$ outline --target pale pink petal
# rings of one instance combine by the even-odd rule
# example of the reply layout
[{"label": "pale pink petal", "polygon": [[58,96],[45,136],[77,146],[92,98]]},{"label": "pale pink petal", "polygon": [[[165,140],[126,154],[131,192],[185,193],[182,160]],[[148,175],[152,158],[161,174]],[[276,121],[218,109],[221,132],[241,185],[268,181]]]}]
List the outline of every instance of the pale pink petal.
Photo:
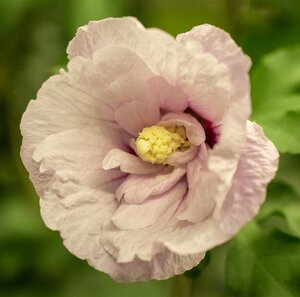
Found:
[{"label": "pale pink petal", "polygon": [[100,49],[107,48],[120,47],[130,49],[139,55],[156,74],[157,72],[157,67],[160,59],[162,47],[166,47],[170,44],[176,44],[174,37],[158,29],[145,29],[141,23],[136,19],[132,17],[124,17],[120,18],[110,18],[98,21],[92,21],[87,25],[79,28],[74,38],[69,44],[67,50],[70,60],[77,56],[91,58],[96,51]]},{"label": "pale pink petal", "polygon": [[88,259],[92,257],[92,253],[93,247],[99,243],[101,231],[101,225],[104,220],[110,218],[117,207],[117,202],[115,198],[114,191],[123,180],[124,173],[118,170],[104,171],[101,167],[102,160],[107,151],[114,144],[111,139],[106,137],[103,128],[91,128],[71,130],[58,133],[48,137],[38,146],[34,152],[33,158],[39,165],[39,169],[48,176],[47,183],[44,185],[40,201],[42,217],[49,228],[60,231],[66,246],[72,253],[81,258]]},{"label": "pale pink petal", "polygon": [[[173,276],[184,272],[191,269],[199,263],[203,259],[205,254],[199,254],[180,256],[171,252],[166,248],[162,248],[160,252],[155,254],[149,261],[140,260],[138,257],[129,262],[123,263],[118,262],[107,252],[103,248],[100,244],[97,248],[94,248],[94,258],[88,262],[90,265],[101,271],[105,271],[111,275],[113,279],[121,282],[125,282],[129,283],[137,281],[146,281],[150,279],[155,279],[160,280],[167,279]],[[106,255],[104,257],[105,251]]]},{"label": "pale pink petal", "polygon": [[[30,102],[22,118],[21,125],[21,131],[23,138],[21,152],[21,156],[25,166],[29,171],[31,179],[36,186],[37,193],[40,193],[41,189],[48,178],[40,175],[37,165],[32,159],[32,154],[37,145],[48,136],[65,130],[97,126],[102,126],[103,122],[114,121],[114,109],[120,106],[124,101],[129,101],[135,98],[142,98],[146,100],[151,92],[147,91],[149,87],[147,82],[153,74],[138,56],[129,50],[114,48],[115,49],[105,50],[98,52],[94,55],[94,60],[89,60],[82,58],[75,58],[68,64],[69,72],[64,72],[51,78],[43,84],[37,95],[37,99]],[[133,86],[128,88],[131,82]]]},{"label": "pale pink petal", "polygon": [[[177,40],[181,43],[185,43],[191,41],[196,41],[200,43],[204,51],[212,54],[221,62],[227,65],[230,70],[231,76],[231,82],[233,86],[233,95],[232,93],[233,100],[238,100],[242,97],[249,94],[249,87],[248,74],[251,63],[250,58],[244,54],[240,47],[233,40],[228,33],[221,29],[208,24],[198,26],[194,27],[191,31],[178,35]],[[248,109],[251,107],[248,103]]]},{"label": "pale pink petal", "polygon": [[[146,228],[133,229],[129,230],[125,229],[120,229],[112,222],[107,221],[103,227],[103,235],[101,242],[106,250],[115,258],[118,263],[126,263],[132,261],[136,258],[146,261],[151,261],[154,255],[162,252],[165,248],[163,244],[161,244],[161,238],[163,238],[165,230],[171,222],[174,214],[181,202],[180,199],[157,218],[156,222]],[[176,196],[177,194],[176,190],[182,187],[185,182],[182,182],[171,190]],[[139,216],[144,214],[137,213]]]},{"label": "pale pink petal", "polygon": [[124,102],[139,101],[144,101],[149,100],[155,102],[149,86],[148,81],[154,74],[141,58],[134,52],[128,49],[119,47],[104,48],[95,52],[92,59],[78,57],[71,60],[68,65],[70,79],[76,83],[76,87],[81,89],[99,100],[104,105],[113,110],[112,120],[114,120],[114,113]]},{"label": "pale pink petal", "polygon": [[213,55],[203,52],[196,43],[182,44],[176,43],[174,39],[169,35],[157,29],[145,29],[135,18],[106,19],[101,21],[91,22],[87,25],[78,29],[76,37],[71,41],[67,50],[71,59],[77,56],[91,58],[97,50],[107,48],[111,49],[117,46],[130,49],[139,55],[156,75],[162,76],[170,84],[179,89],[188,96],[190,104],[203,117],[214,122],[219,122],[228,103],[230,87],[227,67],[217,61]]},{"label": "pale pink petal", "polygon": [[159,66],[159,74],[167,80],[171,84],[180,88],[188,97],[189,106],[202,117],[215,123],[220,122],[225,111],[230,102],[230,94],[231,90],[229,70],[225,64],[221,63],[210,53],[206,53],[199,47],[197,42],[188,42],[190,43],[177,44],[168,46],[161,54]]},{"label": "pale pink petal", "polygon": [[212,212],[215,206],[215,202],[214,198],[215,190],[214,190],[216,179],[215,175],[209,172],[204,170],[200,170],[199,174],[199,178],[196,184],[189,190],[181,207],[182,210],[177,217],[180,220],[185,220],[192,223],[197,223],[207,218]]},{"label": "pale pink petal", "polygon": [[186,169],[181,167],[173,168],[168,167],[164,168],[156,174],[142,175],[130,174],[126,179],[119,187],[116,192],[116,196],[118,200],[124,199],[126,203],[131,204],[139,204],[143,202],[150,196],[156,195],[160,195],[167,191],[175,185],[186,173]]},{"label": "pale pink petal", "polygon": [[210,153],[208,168],[219,176],[219,182],[217,183],[218,193],[216,202],[217,206],[215,210],[219,211],[231,186],[232,179],[237,167],[241,152],[244,146],[246,130],[246,122],[250,114],[251,109],[250,102],[250,88],[248,72],[251,63],[249,59],[234,42],[227,33],[222,30],[209,25],[196,27],[191,31],[178,37],[179,41],[184,43],[192,41],[198,42],[206,52],[212,53],[218,60],[226,65],[230,72],[230,82],[231,86],[230,105],[223,116],[220,128],[218,142]]},{"label": "pale pink petal", "polygon": [[186,197],[181,206],[181,212],[176,217],[181,220],[185,220],[190,222],[195,223],[199,222],[206,218],[212,211],[215,205],[215,185],[218,180],[216,176],[207,170],[207,164],[208,154],[206,145],[202,143],[198,154],[192,161],[188,163],[187,168],[187,178],[189,190]]},{"label": "pale pink petal", "polygon": [[244,224],[257,214],[260,206],[263,202],[265,198],[267,185],[274,177],[278,167],[278,161],[279,155],[277,150],[271,141],[266,138],[261,127],[254,123],[247,121],[247,128],[246,143],[241,155],[237,170],[233,178],[232,186],[223,205],[219,217],[222,232],[235,233]]},{"label": "pale pink petal", "polygon": [[168,114],[164,115],[158,123],[158,125],[167,126],[171,126],[173,125],[186,127],[185,128],[188,140],[193,144],[195,145],[199,145],[205,141],[205,132],[201,124],[192,116],[188,114],[184,113],[166,113]]},{"label": "pale pink petal", "polygon": [[189,162],[194,159],[198,151],[198,147],[193,145],[191,145],[190,148],[185,151],[182,152],[178,151],[173,153],[168,157],[167,162],[169,165],[174,166],[181,166],[188,163]]},{"label": "pale pink petal", "polygon": [[177,223],[173,227],[165,231],[165,237],[164,242],[169,249],[180,254],[185,254],[187,250],[191,253],[196,253],[210,249],[228,240],[246,223],[256,214],[261,204],[265,198],[267,185],[274,176],[278,166],[278,153],[272,142],[265,137],[260,127],[253,123],[247,122],[247,131],[246,142],[236,171],[233,179],[231,188],[222,207],[220,212],[216,213],[208,219],[198,223],[188,226]]},{"label": "pale pink petal", "polygon": [[122,18],[110,18],[100,21],[92,21],[87,25],[78,28],[76,35],[72,41],[69,44],[67,51],[70,60],[77,56],[82,56],[88,58],[92,58],[93,54],[99,49],[106,47],[117,46],[121,46],[127,43],[133,42],[139,40],[139,36],[135,36],[141,31],[145,29],[139,21],[132,17],[126,17]]},{"label": "pale pink petal", "polygon": [[207,170],[208,154],[209,147],[206,144],[202,144],[199,148],[196,156],[192,161],[187,164],[187,180],[189,189],[194,187],[199,179],[201,170]]},{"label": "pale pink petal", "polygon": [[222,125],[220,128],[220,135],[217,144],[214,145],[213,149],[209,151],[208,167],[210,171],[218,176],[218,181],[216,184],[217,195],[216,193],[216,211],[219,210],[225,199],[231,186],[233,177],[238,165],[239,159],[245,144],[246,126],[246,116],[244,112],[243,114],[245,101],[241,100],[233,103],[231,107],[227,111],[224,116]]},{"label": "pale pink petal", "polygon": [[115,111],[115,115],[114,119],[120,126],[133,136],[137,137],[139,132],[141,132],[144,127],[151,126],[157,123],[160,118],[160,113],[158,104],[153,100],[147,100],[143,101],[136,101],[126,102],[120,105],[120,107]]},{"label": "pale pink petal", "polygon": [[[33,154],[33,160],[39,164],[39,170],[41,174],[45,173],[49,175],[49,182],[53,184],[67,181],[77,182],[85,186],[96,187],[104,185],[110,181],[126,175],[118,170],[111,170],[108,172],[102,169],[102,162],[104,157],[111,148],[115,146],[117,142],[106,134],[116,133],[114,128],[104,126],[100,128],[95,127],[91,128],[70,130],[55,134],[48,137],[38,145]],[[64,197],[69,192],[63,193],[59,186],[56,190],[60,192],[60,196]],[[45,190],[50,186],[47,183]]]},{"label": "pale pink petal", "polygon": [[128,204],[125,202],[121,203],[112,218],[115,225],[120,229],[135,229],[144,228],[150,226],[156,222],[171,206],[181,201],[187,190],[186,181],[178,182],[178,183],[168,191],[149,200],[146,200],[144,203],[136,205],[134,204]]},{"label": "pale pink petal", "polygon": [[154,95],[157,99],[160,107],[166,111],[171,112],[183,112],[188,106],[188,99],[187,95],[183,92],[179,86],[175,86],[170,84],[167,80],[160,76],[154,76],[148,82]]},{"label": "pale pink petal", "polygon": [[102,169],[107,170],[113,169],[119,167],[122,172],[134,174],[149,174],[158,172],[162,170],[163,166],[151,164],[142,160],[138,157],[123,150],[117,149],[111,149],[105,156],[102,163]]}]

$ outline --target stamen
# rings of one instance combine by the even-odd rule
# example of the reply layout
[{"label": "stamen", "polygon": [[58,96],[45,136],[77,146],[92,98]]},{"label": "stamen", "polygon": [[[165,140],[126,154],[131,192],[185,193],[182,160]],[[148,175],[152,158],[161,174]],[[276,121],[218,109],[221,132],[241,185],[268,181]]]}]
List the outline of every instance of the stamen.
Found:
[{"label": "stamen", "polygon": [[187,149],[191,146],[188,140],[187,140],[185,128],[175,126],[165,127],[157,125],[152,126],[144,128],[139,134],[138,138],[136,140],[136,146],[139,157],[142,159],[153,164],[161,164],[165,165],[169,156],[176,151],[182,151]]}]

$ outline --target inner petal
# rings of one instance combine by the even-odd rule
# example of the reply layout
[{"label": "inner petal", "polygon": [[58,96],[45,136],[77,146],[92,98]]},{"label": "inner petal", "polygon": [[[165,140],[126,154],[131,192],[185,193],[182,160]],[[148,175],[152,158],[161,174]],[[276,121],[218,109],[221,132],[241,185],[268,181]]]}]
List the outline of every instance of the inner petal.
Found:
[{"label": "inner petal", "polygon": [[[130,174],[118,188],[116,192],[116,196],[119,201],[124,197],[124,200],[129,204],[138,204],[142,203],[150,196],[156,195],[160,195],[172,188],[186,173],[186,168],[181,167],[173,168],[167,165],[164,169],[157,173],[144,175],[134,174]],[[139,191],[142,187],[143,191]]]}]

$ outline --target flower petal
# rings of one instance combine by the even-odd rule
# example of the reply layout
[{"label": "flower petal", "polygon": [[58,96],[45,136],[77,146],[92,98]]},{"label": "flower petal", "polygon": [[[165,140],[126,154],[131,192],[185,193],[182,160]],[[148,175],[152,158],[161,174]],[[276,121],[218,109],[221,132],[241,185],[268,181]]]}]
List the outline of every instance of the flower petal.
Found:
[{"label": "flower petal", "polygon": [[181,206],[181,212],[176,217],[181,220],[185,220],[190,222],[195,223],[199,222],[206,218],[212,211],[215,205],[215,185],[217,181],[217,176],[207,170],[207,165],[208,153],[206,147],[204,143],[200,148],[198,155],[187,165],[187,178],[189,190],[186,197]]},{"label": "flower petal", "polygon": [[183,92],[179,86],[175,86],[170,84],[167,80],[160,76],[154,76],[149,80],[148,84],[150,85],[151,89],[158,101],[160,107],[166,111],[171,112],[183,112],[188,106],[188,99],[187,95]]},{"label": "flower petal", "polygon": [[274,177],[278,167],[278,161],[279,155],[277,150],[273,144],[264,134],[262,128],[258,125],[249,121],[247,123],[247,131],[246,142],[238,166],[237,170],[235,173],[232,186],[222,207],[220,214],[220,221],[221,227],[224,232],[231,233],[235,232],[244,224],[257,214],[260,206],[264,200],[266,195],[266,189],[268,184]]},{"label": "flower petal", "polygon": [[173,125],[186,127],[185,128],[188,140],[193,144],[195,145],[199,145],[205,141],[205,132],[201,124],[192,116],[188,114],[184,113],[166,113],[168,114],[164,115],[158,123],[158,125],[167,126],[171,126]]},{"label": "flower petal", "polygon": [[172,166],[181,166],[188,163],[189,162],[194,159],[198,151],[198,147],[193,145],[192,145],[185,151],[181,151],[183,152],[177,151],[176,153],[176,151],[169,156],[167,160],[167,163]]},{"label": "flower petal", "polygon": [[118,200],[121,200],[124,196],[124,200],[129,204],[139,204],[143,202],[150,196],[156,195],[160,195],[167,191],[175,185],[186,173],[186,169],[178,167],[176,168],[164,168],[159,172],[155,174],[145,175],[139,175],[133,174],[129,175],[123,183],[119,187],[116,192],[116,196]]},{"label": "flower petal", "polygon": [[[153,253],[153,255],[149,261],[136,258],[129,262],[121,263],[119,260],[117,264],[116,261],[107,251],[106,253],[110,258],[102,256],[104,255],[103,249],[99,244],[99,249],[94,249],[94,258],[88,262],[89,264],[99,270],[104,270],[112,276],[112,278],[118,281],[130,283],[137,281],[145,281],[152,279],[163,280],[171,277],[175,274],[181,274],[186,271],[191,269],[199,263],[204,257],[204,253],[184,256],[178,255],[169,251],[167,248],[162,247],[159,252]],[[116,235],[114,228],[115,228],[112,223],[110,231],[114,235]],[[127,239],[134,237],[131,233],[129,237],[125,237],[127,246]],[[153,238],[153,232],[149,233],[149,237]],[[145,244],[151,244],[149,243],[144,240]],[[124,235],[120,236],[121,240]],[[130,232],[129,230],[124,232]],[[135,240],[137,236],[134,236]],[[137,233],[136,229],[134,232]]]},{"label": "flower petal", "polygon": [[139,132],[141,132],[144,127],[151,126],[157,123],[160,118],[159,105],[153,100],[146,100],[142,101],[134,101],[123,103],[115,112],[115,121],[124,129],[133,136],[137,137]]},{"label": "flower petal", "polygon": [[247,131],[246,142],[236,171],[234,175],[232,187],[227,195],[220,212],[216,213],[208,219],[193,225],[182,225],[178,224],[171,228],[165,231],[165,235],[163,241],[170,250],[180,254],[185,254],[187,250],[191,253],[199,253],[210,249],[228,240],[246,223],[256,214],[261,204],[265,198],[267,185],[274,176],[278,166],[278,153],[272,142],[265,137],[260,127],[253,123],[247,122]]},{"label": "flower petal", "polygon": [[112,218],[115,225],[120,229],[135,229],[144,228],[150,226],[156,222],[171,206],[181,201],[186,192],[186,183],[187,182],[183,181],[178,183],[168,191],[149,200],[148,200],[141,204],[136,205],[134,204],[121,203],[119,207],[114,214]]},{"label": "flower petal", "polygon": [[[102,50],[94,54],[94,60],[89,60],[79,57],[72,60],[69,64],[69,73],[63,72],[59,75],[54,76],[44,83],[42,87],[38,92],[37,99],[30,102],[22,118],[21,125],[21,130],[23,137],[21,152],[21,156],[25,166],[30,173],[30,177],[35,185],[38,194],[45,181],[44,178],[40,175],[37,164],[32,160],[32,154],[37,145],[48,136],[57,133],[67,130],[88,127],[102,126],[103,122],[114,121],[114,110],[119,107],[121,103],[130,101],[136,98],[149,98],[150,91],[147,82],[153,74],[141,59],[135,54],[127,49],[115,48]],[[129,83],[133,83],[135,87],[128,88]]]},{"label": "flower petal", "polygon": [[77,56],[91,58],[97,50],[105,48],[120,47],[130,49],[139,55],[156,74],[161,51],[161,47],[166,47],[170,43],[175,43],[175,39],[170,35],[158,29],[145,29],[141,23],[136,19],[132,17],[123,17],[121,18],[110,18],[98,21],[92,21],[87,25],[79,28],[74,38],[69,44],[67,51],[69,59],[73,59]]},{"label": "flower petal", "polygon": [[38,146],[34,152],[33,158],[39,165],[40,171],[47,175],[48,179],[44,186],[40,201],[42,217],[49,228],[60,231],[66,246],[70,251],[80,258],[89,259],[92,255],[93,247],[98,244],[101,232],[101,225],[104,220],[110,218],[117,207],[117,202],[115,198],[114,191],[123,180],[124,174],[118,170],[104,171],[101,167],[102,160],[107,151],[114,143],[105,133],[114,131],[110,128],[104,132],[104,127],[100,128],[90,128],[65,131],[48,137]]},{"label": "flower petal", "polygon": [[[221,29],[208,24],[198,26],[194,27],[191,31],[178,35],[177,40],[181,43],[185,43],[191,41],[196,41],[200,43],[204,51],[212,54],[222,63],[226,64],[230,71],[231,75],[231,82],[233,86],[233,92],[232,96],[233,100],[237,100],[249,94],[249,84],[248,73],[251,65],[251,61],[248,56],[246,56],[230,36],[228,33]],[[250,106],[248,103],[248,108],[250,112]]]},{"label": "flower petal", "polygon": [[187,95],[189,106],[203,118],[216,123],[220,122],[225,111],[230,102],[230,95],[231,89],[229,71],[226,65],[218,61],[212,54],[204,52],[197,42],[189,42],[187,43],[170,44],[161,54],[159,66],[159,75],[163,77],[172,85],[177,86]]},{"label": "flower petal", "polygon": [[[164,251],[164,247],[161,243],[161,237],[163,237],[166,227],[172,220],[172,218],[181,201],[179,200],[157,218],[156,222],[147,228],[131,229],[133,230],[120,229],[112,222],[107,221],[107,222],[103,227],[103,232],[102,243],[105,249],[116,259],[118,263],[125,263],[130,262],[137,258],[146,261],[151,261],[154,255],[158,254]],[[176,195],[178,195],[178,189],[184,187],[185,182],[183,181],[171,190]],[[147,215],[147,213],[141,213],[138,215]]]},{"label": "flower petal", "polygon": [[151,164],[142,160],[138,157],[134,155],[119,149],[111,149],[106,155],[102,163],[102,167],[104,170],[108,170],[119,167],[122,172],[134,174],[149,174],[158,172],[162,170],[163,166]]}]

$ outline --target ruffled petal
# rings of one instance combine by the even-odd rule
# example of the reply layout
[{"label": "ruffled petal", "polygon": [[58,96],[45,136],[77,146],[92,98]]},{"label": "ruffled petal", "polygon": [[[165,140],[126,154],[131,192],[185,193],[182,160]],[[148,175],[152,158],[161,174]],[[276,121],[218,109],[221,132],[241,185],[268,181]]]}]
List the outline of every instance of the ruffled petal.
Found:
[{"label": "ruffled petal", "polygon": [[124,17],[120,18],[110,18],[98,21],[92,21],[87,25],[79,28],[74,38],[69,44],[67,51],[69,59],[72,59],[78,56],[81,56],[90,59],[97,50],[105,48],[120,47],[130,49],[139,55],[156,74],[157,72],[157,68],[161,54],[161,48],[166,47],[171,43],[176,43],[174,38],[170,35],[158,29],[145,29],[141,23],[136,19],[132,17]]},{"label": "ruffled petal", "polygon": [[[103,228],[103,232],[102,243],[105,249],[115,258],[118,263],[125,263],[133,261],[136,258],[146,261],[151,261],[154,255],[162,251],[164,247],[160,242],[160,237],[163,236],[165,229],[172,220],[173,216],[181,202],[182,197],[178,195],[180,191],[183,196],[186,189],[186,183],[182,181],[171,189],[169,194],[173,193],[174,195],[169,195],[170,197],[175,195],[178,197],[178,201],[172,205],[158,216],[155,222],[146,228],[130,229],[132,230],[125,229],[121,229],[112,222],[107,221]],[[142,216],[148,214],[138,212],[134,215]],[[134,219],[130,218],[134,224]]]},{"label": "ruffled petal", "polygon": [[107,170],[113,169],[119,167],[122,172],[134,174],[149,174],[158,172],[162,170],[163,166],[151,164],[142,160],[138,157],[123,150],[117,149],[111,149],[104,158],[102,164],[102,169]]},{"label": "ruffled petal", "polygon": [[[80,57],[72,60],[68,65],[69,73],[64,72],[51,78],[43,84],[37,95],[37,99],[30,102],[22,118],[21,125],[21,132],[23,136],[23,140],[21,150],[21,156],[25,166],[29,172],[31,180],[36,186],[37,193],[40,193],[40,185],[43,186],[45,179],[39,172],[37,165],[32,159],[32,154],[37,145],[48,136],[71,129],[101,126],[106,122],[114,122],[114,111],[124,102],[133,100],[136,98],[145,100],[148,99],[151,93],[147,81],[154,75],[141,59],[135,54],[127,49],[115,48],[95,53],[93,60],[88,60]],[[104,68],[106,71],[99,71]]]},{"label": "ruffled petal", "polygon": [[[191,41],[196,41],[200,43],[204,51],[213,54],[220,62],[225,64],[229,68],[230,72],[232,88],[232,96],[233,100],[237,100],[249,94],[249,83],[248,74],[251,63],[250,58],[244,54],[240,47],[236,44],[229,34],[223,30],[214,26],[207,24],[194,27],[191,31],[178,35],[176,40],[183,44]],[[250,104],[246,107],[250,110]]]},{"label": "ruffled petal", "polygon": [[128,204],[125,202],[120,205],[114,214],[112,218],[115,225],[120,229],[138,229],[147,227],[152,225],[173,205],[181,201],[187,190],[186,181],[178,182],[178,183],[168,191],[142,203],[137,205],[135,204]]},{"label": "ruffled petal", "polygon": [[[210,25],[202,25],[194,28],[189,32],[179,35],[176,39],[182,44],[198,43],[203,52],[213,55],[219,63],[225,65],[228,70],[229,78],[228,84],[230,87],[228,95],[219,101],[211,100],[209,104],[214,107],[213,101],[219,106],[225,107],[219,121],[211,120],[216,125],[220,125],[218,142],[210,153],[209,167],[214,173],[219,174],[220,180],[218,183],[219,191],[217,202],[218,208],[223,202],[230,188],[232,178],[236,169],[240,154],[244,145],[246,129],[246,122],[251,112],[250,95],[250,88],[248,72],[251,64],[250,60],[235,43],[227,33],[222,30]],[[191,108],[201,115],[201,111],[202,107],[197,102],[196,96],[192,101]]]},{"label": "ruffled petal", "polygon": [[[101,225],[105,219],[109,219],[117,207],[117,202],[115,198],[114,191],[123,180],[125,175],[118,170],[112,170],[108,173],[101,168],[101,162],[108,149],[115,144],[104,132],[104,127],[100,128],[90,128],[65,131],[48,137],[35,149],[33,156],[34,160],[39,164],[39,169],[43,174],[47,174],[48,179],[44,186],[40,201],[42,217],[49,228],[60,231],[66,246],[72,253],[81,258],[88,259],[92,257],[92,251],[94,246],[98,244],[101,233]],[[107,127],[105,132],[109,132]],[[109,128],[111,132],[114,130]]]},{"label": "ruffled petal", "polygon": [[176,168],[164,168],[159,172],[155,174],[145,175],[139,175],[133,174],[129,175],[123,183],[119,187],[116,192],[116,196],[118,200],[124,199],[128,204],[139,204],[143,202],[150,196],[160,195],[167,191],[175,185],[186,173],[186,169],[178,167]]},{"label": "ruffled petal", "polygon": [[265,137],[260,127],[254,123],[247,121],[247,129],[246,142],[236,171],[233,179],[231,188],[220,211],[209,217],[208,219],[193,225],[174,224],[174,227],[166,230],[163,242],[172,251],[181,254],[185,254],[187,250],[190,253],[199,253],[210,249],[230,239],[246,223],[256,214],[266,195],[266,188],[268,183],[274,178],[278,165],[278,160],[279,154],[272,142]]},{"label": "ruffled petal", "polygon": [[220,122],[226,109],[230,103],[230,94],[231,90],[230,79],[230,74],[228,68],[225,64],[221,63],[211,54],[203,51],[197,42],[170,44],[161,54],[158,65],[159,72],[158,73],[172,85],[177,86],[187,95],[189,106],[203,118],[216,123]]},{"label": "ruffled petal", "polygon": [[258,125],[249,121],[247,123],[247,128],[246,143],[240,158],[237,170],[234,176],[232,186],[222,207],[220,214],[220,224],[223,231],[224,232],[232,234],[238,230],[244,224],[257,214],[260,206],[264,201],[266,194],[267,185],[274,177],[278,167],[279,154],[273,143],[264,135],[262,128]]},{"label": "ruffled petal", "polygon": [[147,82],[154,74],[137,53],[125,48],[117,47],[99,49],[94,53],[92,59],[78,57],[71,60],[68,65],[70,79],[74,81],[73,85],[78,87],[99,100],[103,104],[112,110],[112,120],[114,120],[114,112],[124,103],[134,101],[145,101],[149,100],[154,102],[150,87]]},{"label": "ruffled petal", "polygon": [[[147,281],[151,279],[163,280],[191,269],[199,263],[204,257],[205,253],[184,256],[178,255],[169,251],[167,248],[161,248],[159,252],[154,254],[150,261],[141,260],[138,258],[126,263],[117,263],[111,255],[110,258],[103,256],[104,252],[102,247],[99,244],[99,249],[94,249],[94,258],[88,262],[89,264],[99,270],[104,270],[112,276],[112,278],[118,281],[130,283],[137,281]],[[107,256],[111,254],[106,252]]]}]

